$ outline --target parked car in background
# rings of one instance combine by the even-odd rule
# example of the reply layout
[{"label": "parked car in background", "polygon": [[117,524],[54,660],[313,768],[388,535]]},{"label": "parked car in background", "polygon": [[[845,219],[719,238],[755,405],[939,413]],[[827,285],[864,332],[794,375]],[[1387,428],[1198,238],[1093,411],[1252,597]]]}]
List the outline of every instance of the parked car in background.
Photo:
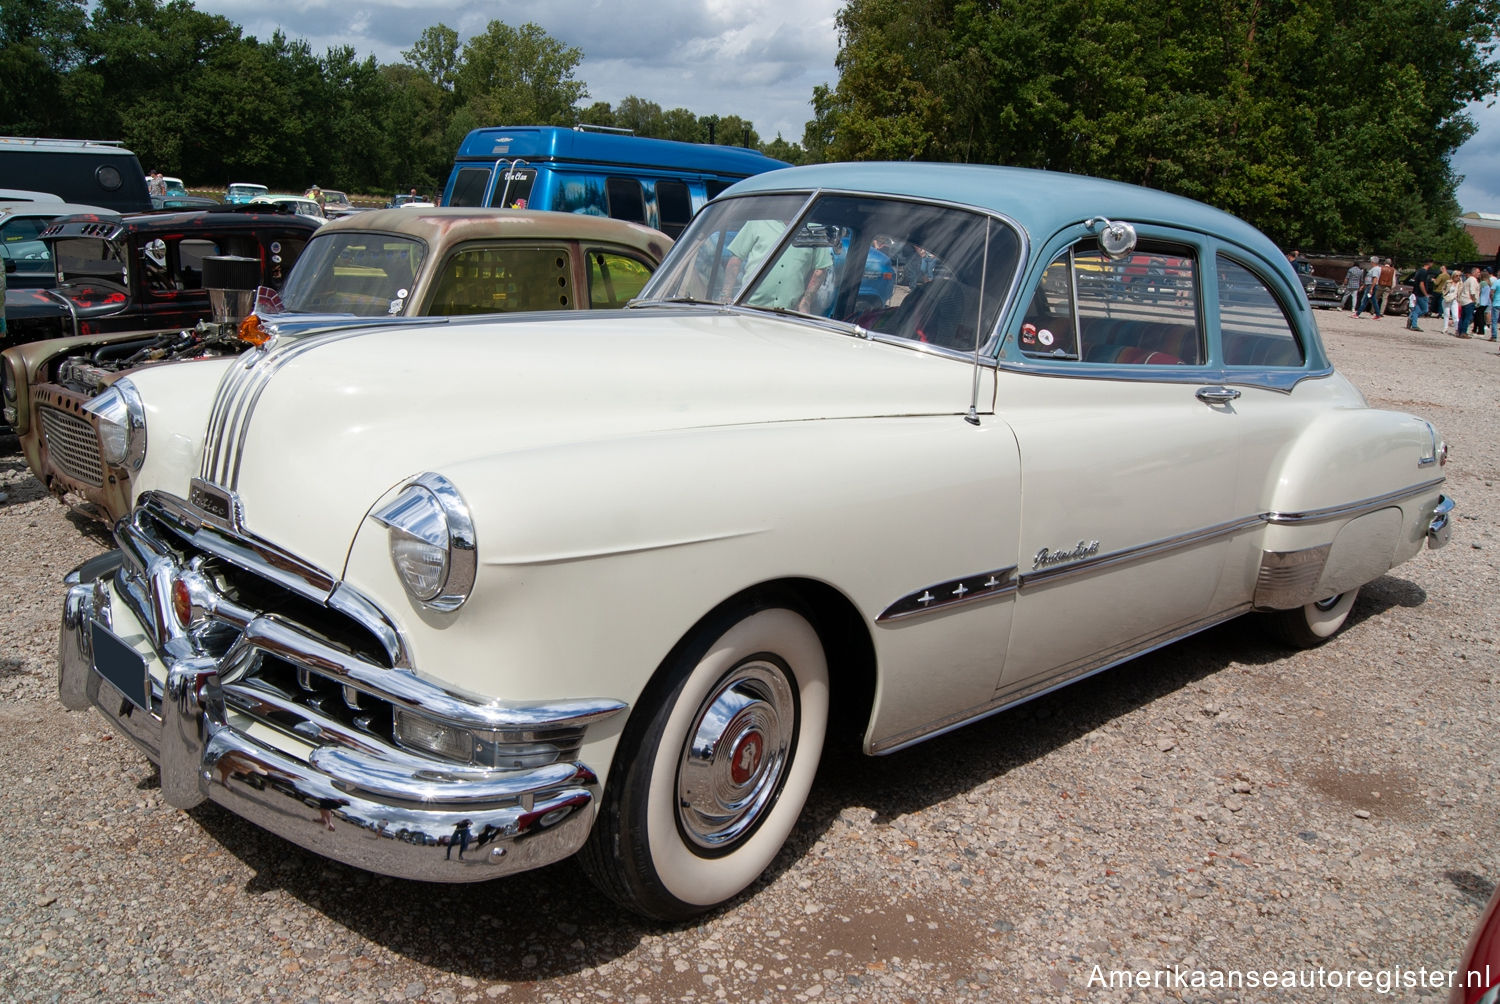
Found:
[{"label": "parked car in background", "polygon": [[151,196],[153,209],[162,210],[204,209],[222,205],[219,201],[209,197],[189,195],[169,195],[162,196]]},{"label": "parked car in background", "polygon": [[1297,278],[1310,305],[1322,309],[1336,309],[1341,305],[1342,291],[1340,283],[1326,277],[1315,274],[1310,271],[1297,273]]},{"label": "parked car in background", "polygon": [[186,196],[190,194],[187,190],[183,181],[179,178],[171,176],[163,176],[162,181],[165,187],[165,196]]},{"label": "parked car in background", "polygon": [[248,212],[229,207],[208,210],[58,218],[42,230],[41,239],[51,254],[56,278],[50,289],[17,289],[6,291],[7,345],[59,337],[145,330],[158,331],[190,327],[207,314],[209,294],[202,284],[202,259],[213,254],[252,257],[262,264],[265,284],[279,287],[317,225],[287,212]]},{"label": "parked car in background", "polygon": [[144,174],[135,155],[117,142],[25,137],[0,137],[0,178],[8,188],[49,193],[61,201],[98,206],[117,213],[145,212],[151,208]]},{"label": "parked car in background", "polygon": [[[650,917],[683,918],[731,899],[756,882],[796,825],[831,724],[871,754],[891,753],[1253,610],[1289,644],[1320,644],[1344,624],[1361,586],[1449,535],[1443,440],[1426,420],[1373,407],[1329,362],[1307,303],[1281,252],[1251,226],[1209,207],[1157,191],[1058,173],[962,165],[861,163],[788,168],[740,182],[701,211],[631,308],[599,314],[457,318],[416,330],[406,321],[280,340],[238,359],[141,370],[87,405],[114,454],[135,459],[137,507],[115,527],[120,549],[72,575],[60,632],[59,691],[67,708],[95,707],[159,764],[162,798],[185,809],[209,799],[289,840],[360,868],[424,881],[468,882],[540,866],[575,853],[606,895]],[[874,319],[861,298],[869,247],[882,235],[932,255],[932,281],[895,284]],[[1079,265],[1107,261],[1150,272],[1154,259],[1175,260],[1177,294],[1122,302],[1086,294]],[[808,310],[817,270],[830,269],[831,295]]]},{"label": "parked car in background", "polygon": [[97,217],[112,217],[117,215],[100,207],[52,201],[33,202],[0,202],[0,263],[4,269],[6,287],[10,289],[43,289],[55,285],[56,279],[50,248],[41,238],[42,233],[56,218],[78,214],[87,214]]},{"label": "parked car in background", "polygon": [[303,196],[290,194],[265,194],[256,196],[250,200],[250,205],[258,205],[275,206],[321,225],[327,219],[320,204],[314,199]]},{"label": "parked car in background", "polygon": [[329,219],[335,219],[361,211],[351,203],[346,193],[340,191],[323,189],[322,193],[323,197],[322,207],[324,215]]},{"label": "parked car in background", "polygon": [[109,459],[85,403],[120,378],[148,365],[233,356],[256,344],[283,343],[301,332],[416,316],[621,307],[641,290],[671,244],[664,234],[637,225],[566,214],[436,209],[373,211],[328,224],[311,237],[283,284],[268,278],[260,300],[265,312],[245,319],[231,336],[217,328],[207,331],[131,332],[29,343],[6,351],[3,372],[4,406],[16,426],[27,462],[43,484],[81,509],[111,522],[125,515],[134,501],[131,464]]},{"label": "parked car in background", "polygon": [[269,194],[268,186],[254,183],[232,183],[227,186],[226,191],[225,203],[233,205],[248,204],[257,196]]}]

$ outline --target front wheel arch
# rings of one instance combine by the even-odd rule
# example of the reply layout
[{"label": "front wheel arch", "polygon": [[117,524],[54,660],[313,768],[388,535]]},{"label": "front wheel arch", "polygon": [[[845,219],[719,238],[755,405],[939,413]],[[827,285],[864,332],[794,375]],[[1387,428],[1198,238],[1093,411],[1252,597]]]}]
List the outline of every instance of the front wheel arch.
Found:
[{"label": "front wheel arch", "polygon": [[[837,593],[815,584],[783,582],[746,591],[717,606],[680,639],[641,692],[619,738],[593,830],[578,859],[598,888],[626,909],[660,920],[677,921],[717,907],[758,881],[792,833],[829,735],[840,719],[831,712],[866,687],[848,667],[850,653],[861,651],[852,608]],[[723,680],[749,681],[752,690],[776,674],[779,665],[796,696],[785,705],[797,735],[768,804],[743,831],[725,826],[727,846],[720,851],[703,843],[717,824],[692,817],[684,787],[688,762],[681,744],[706,720],[699,716],[716,701]],[[758,628],[767,644],[743,648],[744,631],[754,635]],[[744,649],[719,663],[723,652]],[[723,777],[707,788],[723,787]],[[724,732],[726,750],[734,744]],[[744,675],[741,666],[757,666]]]}]

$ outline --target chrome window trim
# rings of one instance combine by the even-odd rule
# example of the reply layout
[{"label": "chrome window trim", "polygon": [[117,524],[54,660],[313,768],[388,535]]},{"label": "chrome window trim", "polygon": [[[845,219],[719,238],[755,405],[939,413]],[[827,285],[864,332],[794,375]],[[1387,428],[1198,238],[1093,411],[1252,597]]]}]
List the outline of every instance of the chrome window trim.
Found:
[{"label": "chrome window trim", "polygon": [[1171,365],[1127,365],[1081,363],[1076,361],[1016,360],[1002,357],[997,363],[1000,370],[1035,376],[1101,380],[1187,384],[1208,384],[1251,387],[1290,394],[1302,380],[1332,377],[1335,371],[1331,365],[1316,369],[1254,368]]}]

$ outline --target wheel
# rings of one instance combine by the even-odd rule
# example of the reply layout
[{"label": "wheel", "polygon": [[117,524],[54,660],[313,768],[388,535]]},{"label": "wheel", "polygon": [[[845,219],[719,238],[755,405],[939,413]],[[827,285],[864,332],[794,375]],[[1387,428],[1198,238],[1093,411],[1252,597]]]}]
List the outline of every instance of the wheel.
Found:
[{"label": "wheel", "polygon": [[642,696],[621,737],[595,825],[579,859],[603,892],[627,908],[655,919],[678,921],[733,898],[762,875],[788,837],[807,797],[819,759],[828,716],[828,674],[825,654],[817,632],[803,615],[787,607],[739,608],[709,620],[674,650]]},{"label": "wheel", "polygon": [[1336,634],[1346,621],[1359,592],[1358,587],[1343,593],[1290,610],[1275,611],[1266,615],[1273,634],[1290,646],[1298,648],[1311,648],[1320,645]]}]

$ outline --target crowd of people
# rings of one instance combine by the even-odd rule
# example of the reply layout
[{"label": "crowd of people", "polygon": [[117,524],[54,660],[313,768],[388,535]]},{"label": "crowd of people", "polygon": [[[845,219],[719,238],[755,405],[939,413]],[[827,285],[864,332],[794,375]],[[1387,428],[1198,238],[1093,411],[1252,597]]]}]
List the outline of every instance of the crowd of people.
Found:
[{"label": "crowd of people", "polygon": [[1440,314],[1443,322],[1442,333],[1466,339],[1477,335],[1496,342],[1500,321],[1500,312],[1495,309],[1500,298],[1500,281],[1490,269],[1476,266],[1467,269],[1443,265],[1434,270],[1434,262],[1430,258],[1412,277],[1413,296],[1407,328],[1421,330],[1416,320],[1434,310]]},{"label": "crowd of people", "polygon": [[[1500,319],[1500,278],[1489,268],[1436,265],[1431,257],[1411,276],[1406,328],[1420,332],[1419,319],[1432,313],[1442,317],[1442,334],[1468,339],[1477,335],[1496,342]],[[1392,259],[1372,256],[1367,265],[1353,263],[1346,272],[1344,286],[1351,317],[1368,316],[1377,320],[1386,314],[1398,278]]]}]

